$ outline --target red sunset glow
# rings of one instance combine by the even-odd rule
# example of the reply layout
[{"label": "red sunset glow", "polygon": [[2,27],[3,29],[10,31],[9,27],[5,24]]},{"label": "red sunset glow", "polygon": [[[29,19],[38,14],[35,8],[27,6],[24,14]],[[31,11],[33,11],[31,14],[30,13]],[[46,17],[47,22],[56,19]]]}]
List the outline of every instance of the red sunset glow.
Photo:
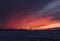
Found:
[{"label": "red sunset glow", "polygon": [[[58,25],[56,27],[60,27],[59,25],[60,25],[60,21],[56,20],[55,21],[50,20],[51,19],[51,16],[43,17],[42,18],[36,18],[33,16],[28,15],[28,16],[24,16],[24,18],[21,19],[14,19],[15,16],[12,17],[9,21],[7,21],[7,24],[5,26],[10,26],[13,29],[15,28],[15,29],[27,29],[27,30],[45,30],[50,28],[54,28],[55,27],[55,25]],[[56,24],[54,25],[54,24]]]}]

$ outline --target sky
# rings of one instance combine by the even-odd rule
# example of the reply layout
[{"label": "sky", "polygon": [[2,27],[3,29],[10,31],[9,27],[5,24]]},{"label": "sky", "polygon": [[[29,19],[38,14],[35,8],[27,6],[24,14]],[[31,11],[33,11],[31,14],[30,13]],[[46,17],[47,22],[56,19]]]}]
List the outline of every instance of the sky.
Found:
[{"label": "sky", "polygon": [[0,12],[1,10],[0,17],[0,28],[7,29],[5,28],[11,29],[9,28],[15,29],[13,28],[18,29],[25,29],[38,30],[45,30],[51,28],[60,27],[60,0],[2,0],[4,1],[0,0],[0,4],[1,2],[0,7]]}]

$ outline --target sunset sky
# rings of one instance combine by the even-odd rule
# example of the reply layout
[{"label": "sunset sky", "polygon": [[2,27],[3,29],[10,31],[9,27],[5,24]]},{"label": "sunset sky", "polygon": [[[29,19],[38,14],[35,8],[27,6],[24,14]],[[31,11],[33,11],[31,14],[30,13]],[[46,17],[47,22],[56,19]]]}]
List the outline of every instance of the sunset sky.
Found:
[{"label": "sunset sky", "polygon": [[28,0],[30,1],[26,0],[22,0],[16,1],[18,0],[10,1],[6,0],[8,1],[1,1],[1,6],[0,4],[1,8],[0,6],[1,10],[0,17],[0,27],[4,26],[3,27],[4,30],[4,27],[11,27],[12,29],[16,28],[14,29],[22,29],[35,30],[44,30],[57,27],[60,27],[60,0]]}]

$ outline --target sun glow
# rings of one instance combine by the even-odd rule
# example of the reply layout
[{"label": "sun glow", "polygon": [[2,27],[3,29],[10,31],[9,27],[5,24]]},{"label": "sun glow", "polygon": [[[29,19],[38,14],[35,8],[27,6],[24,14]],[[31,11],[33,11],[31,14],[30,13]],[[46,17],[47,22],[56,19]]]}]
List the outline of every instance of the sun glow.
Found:
[{"label": "sun glow", "polygon": [[48,29],[58,27],[56,28],[60,27],[60,23],[54,23],[56,24],[51,24],[40,27],[37,27],[33,30],[47,30]]}]

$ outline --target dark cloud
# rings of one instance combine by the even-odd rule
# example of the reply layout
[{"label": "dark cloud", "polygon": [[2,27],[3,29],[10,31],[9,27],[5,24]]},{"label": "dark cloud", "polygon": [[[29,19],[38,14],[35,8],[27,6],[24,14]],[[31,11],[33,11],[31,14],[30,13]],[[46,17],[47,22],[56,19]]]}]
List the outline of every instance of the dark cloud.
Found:
[{"label": "dark cloud", "polygon": [[60,12],[58,12],[52,15],[52,18],[53,16],[52,20],[60,20]]},{"label": "dark cloud", "polygon": [[47,5],[46,3],[43,8],[42,9],[42,10],[37,11],[38,15],[47,16],[52,16],[52,19],[50,20],[60,20],[60,0],[56,0],[51,2],[50,1]]}]

